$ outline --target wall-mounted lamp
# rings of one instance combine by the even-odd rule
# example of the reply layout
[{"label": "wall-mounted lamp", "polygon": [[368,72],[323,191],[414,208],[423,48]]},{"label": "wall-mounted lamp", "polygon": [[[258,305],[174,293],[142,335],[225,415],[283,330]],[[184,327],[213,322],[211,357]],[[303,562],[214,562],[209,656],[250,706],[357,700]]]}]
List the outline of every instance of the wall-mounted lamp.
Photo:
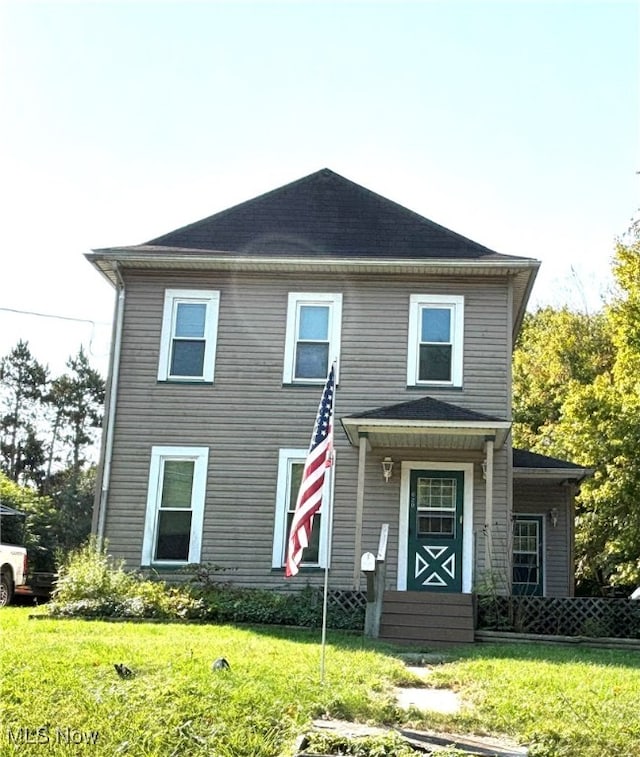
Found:
[{"label": "wall-mounted lamp", "polygon": [[484,480],[486,480],[487,470],[487,461],[485,458],[481,463],[482,472],[482,476]]},{"label": "wall-mounted lamp", "polygon": [[391,477],[394,464],[394,462],[391,457],[385,457],[381,462],[383,474],[385,482],[389,482]]},{"label": "wall-mounted lamp", "polygon": [[551,524],[554,528],[557,527],[558,519],[558,509],[554,507],[548,511],[548,517]]}]

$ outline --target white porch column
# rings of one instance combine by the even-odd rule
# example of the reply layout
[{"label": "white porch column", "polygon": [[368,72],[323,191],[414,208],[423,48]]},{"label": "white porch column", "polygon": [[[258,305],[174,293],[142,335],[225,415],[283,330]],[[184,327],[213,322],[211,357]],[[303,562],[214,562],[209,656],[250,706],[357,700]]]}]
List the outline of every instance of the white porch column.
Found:
[{"label": "white porch column", "polygon": [[354,552],[353,583],[353,589],[358,590],[360,583],[360,564],[362,548],[362,538],[364,499],[365,474],[367,450],[369,444],[367,434],[363,432],[359,432],[359,453],[357,483],[356,502],[355,525]]},{"label": "white porch column", "polygon": [[493,489],[494,453],[494,439],[493,437],[485,439],[485,547],[485,576],[492,567],[493,557],[492,531],[493,515]]}]

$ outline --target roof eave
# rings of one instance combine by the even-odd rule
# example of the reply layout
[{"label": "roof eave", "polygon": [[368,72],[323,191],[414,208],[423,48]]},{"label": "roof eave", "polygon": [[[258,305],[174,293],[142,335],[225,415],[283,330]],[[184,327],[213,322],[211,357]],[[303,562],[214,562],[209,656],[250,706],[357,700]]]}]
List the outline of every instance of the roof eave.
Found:
[{"label": "roof eave", "polygon": [[485,439],[494,438],[496,448],[501,448],[504,444],[509,433],[511,425],[508,421],[483,422],[432,420],[405,420],[358,418],[345,417],[340,420],[352,446],[359,446],[361,437],[383,431],[390,435],[397,434],[430,435],[471,436]]},{"label": "roof eave", "polygon": [[535,259],[504,256],[497,254],[474,259],[464,258],[446,258],[373,257],[352,255],[343,257],[333,256],[244,255],[233,252],[177,249],[143,246],[131,248],[109,248],[97,249],[85,254],[88,261],[108,275],[115,260],[123,267],[151,267],[165,269],[184,269],[208,267],[236,270],[264,270],[268,267],[280,272],[283,268],[325,271],[332,268],[361,270],[365,268],[391,271],[396,268],[400,271],[406,269],[423,270],[449,268],[452,273],[468,270],[490,275],[527,273],[533,279],[541,262]]},{"label": "roof eave", "polygon": [[513,467],[513,478],[534,478],[538,479],[543,478],[560,481],[571,480],[577,483],[593,475],[595,471],[594,469],[586,468],[533,467]]}]

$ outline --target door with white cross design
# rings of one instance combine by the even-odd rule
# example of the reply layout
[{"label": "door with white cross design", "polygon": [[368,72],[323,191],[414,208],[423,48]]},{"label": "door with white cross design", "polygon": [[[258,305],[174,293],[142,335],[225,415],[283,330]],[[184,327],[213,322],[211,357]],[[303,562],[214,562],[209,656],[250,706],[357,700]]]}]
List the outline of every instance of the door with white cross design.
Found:
[{"label": "door with white cross design", "polygon": [[412,470],[410,481],[407,590],[462,592],[463,495],[464,473],[460,471]]}]

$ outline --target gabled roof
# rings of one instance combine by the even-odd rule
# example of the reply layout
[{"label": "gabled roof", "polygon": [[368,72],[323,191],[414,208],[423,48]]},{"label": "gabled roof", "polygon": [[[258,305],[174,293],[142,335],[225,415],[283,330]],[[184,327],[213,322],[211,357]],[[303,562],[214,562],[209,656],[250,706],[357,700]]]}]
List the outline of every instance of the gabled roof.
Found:
[{"label": "gabled roof", "polygon": [[539,477],[543,476],[548,478],[569,479],[578,481],[594,474],[594,470],[574,463],[524,450],[513,448],[513,461],[514,477],[521,478]]},{"label": "gabled roof", "polygon": [[381,447],[390,446],[434,447],[454,449],[482,449],[486,438],[494,438],[498,448],[503,445],[511,426],[510,421],[469,410],[453,404],[427,397],[373,409],[341,418],[342,425],[352,445],[358,446],[362,437],[366,437],[372,445]]},{"label": "gabled roof", "polygon": [[314,255],[346,257],[435,258],[475,259],[508,258],[435,223],[325,168],[284,186],[150,241],[146,245],[199,250],[215,250],[258,255]]}]

